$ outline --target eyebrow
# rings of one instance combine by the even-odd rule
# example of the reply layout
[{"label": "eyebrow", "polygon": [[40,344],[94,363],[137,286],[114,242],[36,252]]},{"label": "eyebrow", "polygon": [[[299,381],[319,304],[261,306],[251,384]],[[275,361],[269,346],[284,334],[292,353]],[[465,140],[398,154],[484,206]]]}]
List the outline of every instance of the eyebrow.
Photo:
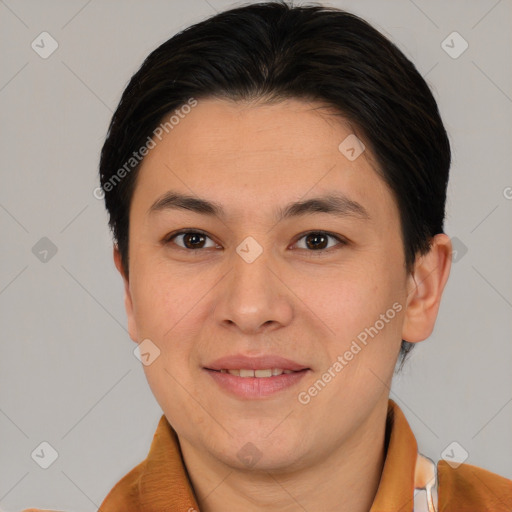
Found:
[{"label": "eyebrow", "polygon": [[[361,219],[369,220],[370,217],[366,209],[359,203],[350,199],[345,195],[341,193],[332,193],[305,200],[290,203],[284,207],[279,208],[275,213],[276,220],[279,221],[314,213],[325,213],[340,217],[345,217],[349,216]],[[226,213],[222,205],[213,201],[208,200],[184,194],[171,190],[159,197],[150,207],[147,212],[147,216],[162,211],[177,209],[186,210],[200,214],[215,217],[226,218]]]}]

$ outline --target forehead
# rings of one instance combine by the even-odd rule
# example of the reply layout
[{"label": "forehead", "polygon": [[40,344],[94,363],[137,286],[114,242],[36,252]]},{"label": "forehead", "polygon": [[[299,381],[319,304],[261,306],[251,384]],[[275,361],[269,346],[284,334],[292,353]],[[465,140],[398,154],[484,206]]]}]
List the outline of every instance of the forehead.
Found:
[{"label": "forehead", "polygon": [[357,145],[355,130],[340,115],[320,104],[292,99],[273,104],[243,103],[214,99],[201,100],[169,130],[149,153],[142,162],[132,203],[133,208],[146,207],[146,212],[156,198],[167,190],[177,190],[222,204],[238,218],[262,213],[264,204],[275,212],[275,207],[291,201],[336,191],[343,193],[379,215],[379,210],[395,207],[391,192],[375,170],[372,155],[367,147],[357,158],[353,159],[354,153],[346,152],[352,145],[358,153],[363,147]]},{"label": "forehead", "polygon": [[[270,104],[259,102],[238,102],[215,99],[204,99],[172,129],[172,137],[167,141],[174,151],[174,158],[184,161],[208,158],[213,164],[220,158],[223,162],[233,160],[250,159],[247,163],[246,169],[251,170],[250,163],[260,161],[274,168],[283,156],[290,161],[332,156],[339,154],[338,145],[343,139],[354,131],[344,119],[332,110],[320,104],[294,99],[290,99]],[[192,146],[194,151],[175,152],[178,149]],[[273,165],[276,157],[278,161]]]}]

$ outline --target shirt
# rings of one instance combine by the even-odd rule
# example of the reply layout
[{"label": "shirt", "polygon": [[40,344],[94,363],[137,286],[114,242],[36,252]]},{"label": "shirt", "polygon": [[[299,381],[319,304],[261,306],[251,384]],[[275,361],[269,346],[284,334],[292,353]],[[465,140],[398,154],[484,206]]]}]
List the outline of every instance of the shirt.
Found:
[{"label": "shirt", "polygon": [[[386,454],[380,481],[370,512],[512,512],[512,481],[481,468],[468,464],[457,464],[440,460],[436,466],[431,460],[418,453],[417,442],[403,413],[395,402],[389,398],[386,425]],[[100,507],[101,512],[200,512],[182,455],[177,435],[163,414],[158,424],[147,458],[123,477],[107,495]],[[38,512],[37,509],[28,509],[23,512]]]}]

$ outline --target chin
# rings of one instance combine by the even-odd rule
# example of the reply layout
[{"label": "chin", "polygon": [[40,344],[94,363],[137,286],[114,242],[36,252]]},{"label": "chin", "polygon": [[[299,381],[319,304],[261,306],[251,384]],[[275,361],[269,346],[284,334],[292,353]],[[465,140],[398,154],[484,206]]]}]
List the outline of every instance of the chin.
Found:
[{"label": "chin", "polygon": [[281,452],[276,453],[274,450],[266,448],[261,450],[249,441],[237,453],[232,453],[230,457],[226,458],[225,453],[222,454],[222,459],[225,464],[237,470],[245,470],[249,472],[271,472],[273,473],[288,472],[299,469],[301,465],[301,457],[296,452],[292,454]]},{"label": "chin", "polygon": [[220,451],[215,456],[226,464],[238,470],[246,469],[250,471],[273,471],[288,470],[299,465],[299,461],[304,462],[304,445],[298,441],[294,441],[289,435],[275,436],[267,436],[273,430],[269,428],[260,434],[235,436],[225,440],[225,447],[217,443],[215,448]]}]

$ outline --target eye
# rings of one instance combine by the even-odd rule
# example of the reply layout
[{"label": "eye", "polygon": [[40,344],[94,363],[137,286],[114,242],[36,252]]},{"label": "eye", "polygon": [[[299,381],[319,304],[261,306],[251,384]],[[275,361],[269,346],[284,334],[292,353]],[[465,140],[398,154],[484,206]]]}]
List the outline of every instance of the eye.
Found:
[{"label": "eye", "polygon": [[304,234],[300,237],[296,243],[297,244],[302,240],[304,240],[303,246],[298,248],[302,249],[309,250],[309,252],[319,252],[327,250],[333,247],[328,247],[329,239],[333,239],[339,243],[336,245],[346,245],[347,241],[340,237],[331,233],[323,231],[311,231]]},{"label": "eye", "polygon": [[[173,242],[181,248],[195,250],[207,248],[216,247],[217,245],[211,238],[204,233],[200,231],[191,231],[182,231],[169,235],[165,238],[164,243],[169,243],[175,240],[179,240],[182,242],[180,243]],[[210,246],[205,245],[205,242],[208,238],[211,242]]]},{"label": "eye", "polygon": [[[198,230],[185,230],[176,233],[172,233],[163,240],[164,244],[174,243],[184,249],[195,250],[219,247],[206,233]],[[299,249],[303,249],[309,252],[322,252],[333,248],[329,246],[329,238],[337,242],[334,246],[339,245],[346,245],[348,242],[341,237],[325,231],[311,231],[301,235],[301,236],[294,245],[299,245]],[[302,244],[298,244],[301,240],[305,240]],[[210,240],[210,245],[207,245],[207,240]]]}]

